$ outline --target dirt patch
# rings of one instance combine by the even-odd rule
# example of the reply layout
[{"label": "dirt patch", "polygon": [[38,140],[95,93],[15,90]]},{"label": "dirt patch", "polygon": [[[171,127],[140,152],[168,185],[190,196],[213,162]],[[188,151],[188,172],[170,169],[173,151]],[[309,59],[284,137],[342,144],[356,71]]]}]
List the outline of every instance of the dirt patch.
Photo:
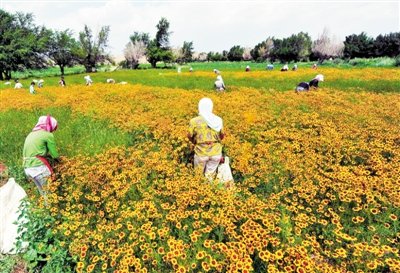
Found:
[{"label": "dirt patch", "polygon": [[14,267],[11,273],[28,273],[26,266],[22,261],[19,261]]}]

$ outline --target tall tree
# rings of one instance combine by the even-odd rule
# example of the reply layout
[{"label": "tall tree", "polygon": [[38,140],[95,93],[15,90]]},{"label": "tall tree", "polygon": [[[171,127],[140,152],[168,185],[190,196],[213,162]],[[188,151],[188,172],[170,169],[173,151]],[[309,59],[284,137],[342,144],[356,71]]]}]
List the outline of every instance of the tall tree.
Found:
[{"label": "tall tree", "polygon": [[238,45],[236,45],[231,48],[228,53],[228,57],[227,55],[229,61],[241,61],[244,52],[244,48]]},{"label": "tall tree", "polygon": [[147,58],[153,68],[157,67],[156,66],[157,62],[162,61],[165,63],[169,62],[173,59],[173,55],[170,49],[169,44],[169,36],[172,32],[169,32],[169,21],[165,18],[161,18],[157,25],[157,31],[155,39],[149,42],[147,49]]},{"label": "tall tree", "polygon": [[157,31],[155,39],[156,40],[156,44],[158,48],[169,49],[169,37],[171,33],[170,31],[169,33],[169,28],[170,24],[166,18],[162,17],[156,26],[157,27]]},{"label": "tall tree", "polygon": [[41,68],[46,66],[47,64],[45,56],[46,47],[49,39],[49,31],[44,27],[36,26],[33,21],[33,15],[31,14],[18,13],[12,14],[5,12],[7,11],[0,10],[0,79],[11,79],[11,73],[14,71],[30,68]]},{"label": "tall tree", "polygon": [[181,51],[182,55],[182,62],[186,62],[184,63],[191,62],[192,60],[194,46],[193,48],[193,41],[190,42],[184,41]]},{"label": "tall tree", "polygon": [[103,62],[107,60],[111,61],[110,57],[106,51],[108,47],[108,39],[110,30],[110,26],[103,26],[96,37],[94,37],[91,29],[86,25],[84,27],[84,31],[79,33],[79,44],[80,48],[79,53],[79,62],[85,66],[86,72],[90,72],[95,71],[96,66],[99,62]]},{"label": "tall tree", "polygon": [[77,61],[78,57],[79,46],[77,41],[73,38],[71,30],[67,29],[63,31],[56,31],[52,32],[51,37],[48,46],[48,56],[54,63],[60,67],[61,75],[64,75],[64,71],[65,67],[74,65]]}]

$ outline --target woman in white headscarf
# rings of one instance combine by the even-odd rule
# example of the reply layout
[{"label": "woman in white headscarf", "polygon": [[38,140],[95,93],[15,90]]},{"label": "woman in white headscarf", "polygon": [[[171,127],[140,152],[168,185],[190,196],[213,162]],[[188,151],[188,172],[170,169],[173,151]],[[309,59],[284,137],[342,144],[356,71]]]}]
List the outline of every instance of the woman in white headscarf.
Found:
[{"label": "woman in white headscarf", "polygon": [[57,120],[48,114],[47,116],[41,116],[32,131],[27,137],[24,144],[23,153],[23,165],[26,175],[29,179],[33,180],[41,194],[45,195],[43,187],[53,172],[49,162],[46,157],[50,157],[58,161],[58,155],[54,138],[53,132],[57,129],[58,125]]},{"label": "woman in white headscarf", "polygon": [[295,89],[296,92],[308,91],[312,88],[314,89],[318,89],[318,86],[319,82],[323,82],[324,80],[324,76],[321,74],[319,74],[314,78],[309,82],[310,83],[304,82],[299,83]]},{"label": "woman in white headscarf", "polygon": [[221,141],[224,137],[223,128],[223,122],[221,118],[212,113],[213,107],[213,103],[211,99],[207,98],[203,98],[198,103],[199,116],[196,117],[190,120],[188,137],[195,146],[194,151],[195,152],[194,159],[194,166],[202,171],[208,179],[214,176],[222,156],[222,146]]},{"label": "woman in white headscarf", "polygon": [[224,91],[226,87],[225,88],[224,82],[221,75],[218,75],[216,80],[214,84],[215,87],[217,91]]}]

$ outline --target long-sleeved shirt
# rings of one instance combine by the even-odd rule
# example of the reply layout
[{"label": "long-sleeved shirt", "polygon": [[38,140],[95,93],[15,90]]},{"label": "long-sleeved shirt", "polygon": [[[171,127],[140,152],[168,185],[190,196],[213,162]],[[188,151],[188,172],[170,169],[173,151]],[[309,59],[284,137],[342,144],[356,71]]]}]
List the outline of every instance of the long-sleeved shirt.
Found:
[{"label": "long-sleeved shirt", "polygon": [[39,131],[34,131],[29,134],[26,139],[24,144],[23,153],[23,167],[26,168],[39,166],[44,165],[42,161],[35,157],[38,155],[43,156],[49,155],[53,158],[58,158],[58,154],[54,138],[54,135],[50,132],[43,130],[37,130]]}]

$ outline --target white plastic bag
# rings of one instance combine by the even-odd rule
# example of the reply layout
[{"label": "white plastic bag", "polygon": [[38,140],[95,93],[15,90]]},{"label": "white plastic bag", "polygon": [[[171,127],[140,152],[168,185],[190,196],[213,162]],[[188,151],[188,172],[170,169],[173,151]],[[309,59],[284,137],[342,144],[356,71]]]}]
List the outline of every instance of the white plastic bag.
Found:
[{"label": "white plastic bag", "polygon": [[217,178],[219,181],[227,186],[232,184],[233,185],[234,180],[233,178],[231,169],[229,163],[229,157],[225,156],[224,159],[224,163],[222,163],[218,166],[217,173]]},{"label": "white plastic bag", "polygon": [[[4,254],[8,253],[10,254],[15,253],[15,245],[16,239],[18,235],[18,225],[13,223],[18,221],[19,214],[18,210],[22,200],[26,195],[24,189],[15,182],[14,178],[9,178],[8,182],[0,188],[0,222],[1,220],[0,229],[0,252]],[[10,250],[14,249],[14,251]]]}]

